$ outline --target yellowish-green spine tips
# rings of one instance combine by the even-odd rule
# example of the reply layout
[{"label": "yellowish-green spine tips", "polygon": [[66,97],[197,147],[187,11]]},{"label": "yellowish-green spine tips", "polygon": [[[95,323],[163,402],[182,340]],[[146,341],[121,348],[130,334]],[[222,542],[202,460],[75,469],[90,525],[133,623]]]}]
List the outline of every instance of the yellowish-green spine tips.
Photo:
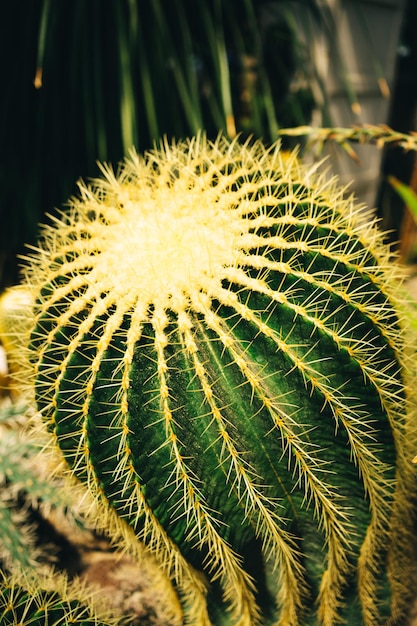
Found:
[{"label": "yellowish-green spine tips", "polygon": [[15,574],[9,577],[0,572],[0,623],[5,626],[120,626],[126,622],[111,616],[109,609],[104,607],[93,594],[77,583],[70,584],[58,574],[44,576],[39,578]]},{"label": "yellowish-green spine tips", "polygon": [[[174,581],[190,624],[221,624],[223,612],[234,626],[274,623],[287,626],[314,623],[330,626],[345,617],[350,623],[378,624],[392,611],[400,616],[407,586],[402,549],[395,533],[409,532],[410,461],[415,451],[408,415],[402,331],[395,304],[399,275],[375,226],[335,185],[278,148],[219,139],[212,143],[201,136],[189,141],[160,147],[142,157],[132,152],[116,173],[102,166],[102,178],[80,188],[69,209],[44,230],[43,241],[26,268],[26,282],[35,300],[28,355],[39,409],[73,473],[148,546]],[[386,558],[395,549],[387,575]]]}]

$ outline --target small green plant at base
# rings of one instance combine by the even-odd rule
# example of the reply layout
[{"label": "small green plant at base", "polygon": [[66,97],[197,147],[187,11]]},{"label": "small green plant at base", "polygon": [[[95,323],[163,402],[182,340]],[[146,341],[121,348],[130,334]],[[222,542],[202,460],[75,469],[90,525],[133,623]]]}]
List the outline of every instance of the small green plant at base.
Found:
[{"label": "small green plant at base", "polygon": [[75,519],[75,503],[68,493],[61,489],[62,483],[46,477],[46,467],[42,472],[41,441],[35,441],[23,422],[29,420],[30,411],[25,406],[11,405],[0,408],[0,556],[4,565],[13,571],[17,567],[27,570],[39,568],[39,558],[51,561],[50,545],[47,550],[41,550],[37,538],[37,529],[31,513],[36,510],[41,518],[52,509],[56,512],[67,516],[68,520]]},{"label": "small green plant at base", "polygon": [[211,143],[202,135],[179,144],[165,142],[141,158],[133,151],[116,172],[102,165],[102,177],[88,186],[81,182],[79,197],[44,231],[39,247],[27,261],[24,283],[34,302],[27,312],[31,327],[20,343],[28,348],[20,364],[22,380],[30,383],[53,446],[60,450],[70,473],[87,486],[101,508],[103,528],[108,524],[133,552],[140,541],[176,585],[187,624],[277,625],[316,624],[332,625],[343,619],[356,624],[403,623],[415,585],[411,572],[416,479],[412,461],[416,447],[413,370],[408,363],[399,298],[401,274],[374,223],[325,175],[300,163],[296,154],[283,154],[279,148],[219,139]]},{"label": "small green plant at base", "polygon": [[[23,441],[19,431],[5,428],[3,421],[1,425],[0,450],[0,487],[1,491],[0,506],[0,553],[2,560],[11,566],[18,563],[23,568],[36,567],[36,556],[34,529],[30,523],[24,507],[18,497],[31,491],[33,486],[35,491],[30,498],[33,503],[42,492],[50,494],[51,485],[44,482],[33,474],[28,472],[28,456],[34,452],[33,447],[29,441]],[[3,409],[0,413],[0,418],[7,418],[10,412]]]}]

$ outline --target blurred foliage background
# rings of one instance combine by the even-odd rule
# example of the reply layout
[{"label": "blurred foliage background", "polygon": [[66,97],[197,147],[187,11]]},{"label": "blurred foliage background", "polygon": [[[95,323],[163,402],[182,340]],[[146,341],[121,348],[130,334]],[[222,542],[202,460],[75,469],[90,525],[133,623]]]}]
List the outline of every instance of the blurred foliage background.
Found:
[{"label": "blurred foliage background", "polygon": [[[0,173],[0,288],[18,280],[16,255],[23,251],[25,243],[34,243],[38,233],[38,222],[46,220],[45,214],[63,206],[70,195],[76,193],[76,180],[97,175],[96,160],[117,163],[132,146],[142,152],[162,136],[184,138],[204,128],[211,137],[222,131],[230,136],[254,134],[268,142],[276,139],[279,128],[309,123],[313,110],[320,110],[323,123],[331,124],[326,103],[326,87],[321,80],[312,54],[311,31],[317,28],[333,37],[335,26],[328,0],[134,0],[21,0],[9,3],[1,21],[2,89],[0,105],[0,143],[2,154]],[[353,107],[356,96],[346,82],[346,97]],[[337,54],[337,60],[343,73],[343,54]]]}]

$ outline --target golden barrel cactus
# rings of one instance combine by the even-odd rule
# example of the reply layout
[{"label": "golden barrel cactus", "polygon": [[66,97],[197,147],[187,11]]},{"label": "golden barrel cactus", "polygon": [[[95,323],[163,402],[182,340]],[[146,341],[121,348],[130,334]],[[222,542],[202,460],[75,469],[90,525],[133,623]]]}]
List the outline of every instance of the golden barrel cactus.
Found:
[{"label": "golden barrel cactus", "polygon": [[142,157],[132,152],[116,171],[102,165],[102,177],[88,185],[80,183],[78,197],[45,229],[39,247],[27,262],[24,281],[34,300],[25,378],[33,381],[37,405],[72,474],[85,483],[104,509],[128,541],[139,540],[154,554],[174,584],[184,607],[184,623],[248,625],[336,624],[341,618],[355,624],[401,623],[414,582],[407,566],[412,553],[407,542],[413,526],[415,429],[407,388],[408,367],[398,296],[400,274],[373,220],[315,167],[302,165],[295,154],[282,153],[278,144],[266,149],[261,142],[243,143],[220,137],[212,143],[202,135],[178,144],[165,142]]}]

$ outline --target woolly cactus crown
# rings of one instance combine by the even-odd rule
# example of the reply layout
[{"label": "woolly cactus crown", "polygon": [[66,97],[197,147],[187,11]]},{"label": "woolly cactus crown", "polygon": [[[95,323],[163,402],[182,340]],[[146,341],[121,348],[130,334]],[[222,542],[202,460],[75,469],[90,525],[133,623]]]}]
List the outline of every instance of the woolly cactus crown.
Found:
[{"label": "woolly cactus crown", "polygon": [[[364,623],[380,623],[379,590],[387,581],[379,573],[386,548],[392,545],[396,555],[390,580],[393,596],[406,558],[391,530],[400,519],[404,530],[409,510],[404,494],[411,442],[402,372],[402,337],[394,305],[398,274],[375,226],[335,185],[274,145],[268,150],[259,141],[251,145],[219,138],[211,143],[202,136],[176,145],[166,143],[143,158],[132,152],[116,173],[103,165],[103,177],[90,185],[80,184],[80,195],[45,232],[43,241],[25,273],[36,302],[29,349],[38,405],[72,472],[149,547],[178,588],[190,624],[208,624],[221,618],[207,608],[206,595],[220,592],[235,624],[247,625],[270,619],[289,626],[317,614],[318,622],[331,625],[346,613],[345,601],[353,592]],[[259,605],[272,605],[260,616]]]}]

